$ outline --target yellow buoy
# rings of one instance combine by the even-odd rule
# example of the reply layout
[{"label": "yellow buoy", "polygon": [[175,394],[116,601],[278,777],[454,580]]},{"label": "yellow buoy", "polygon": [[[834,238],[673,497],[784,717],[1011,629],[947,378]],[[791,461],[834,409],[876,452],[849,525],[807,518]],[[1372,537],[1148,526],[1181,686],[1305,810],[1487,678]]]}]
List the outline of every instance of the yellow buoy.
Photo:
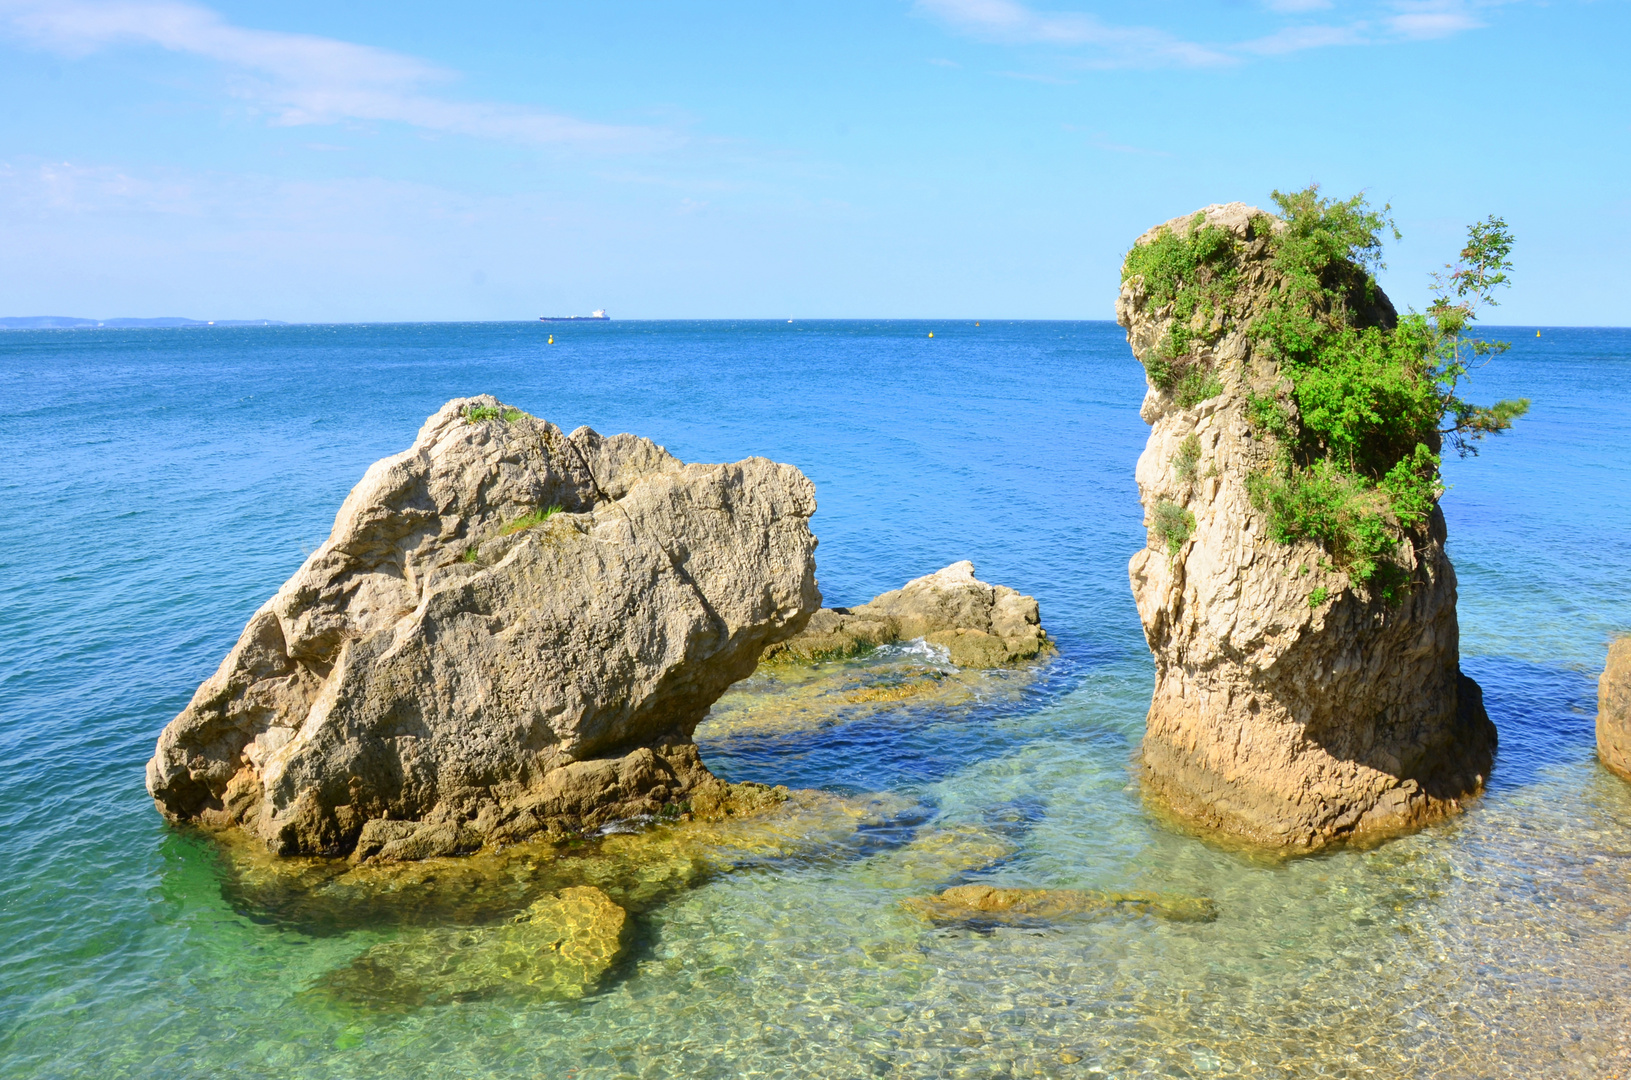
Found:
[{"label": "yellow buoy", "polygon": [[928,335],[929,338],[933,338],[935,334],[931,331]]},{"label": "yellow buoy", "polygon": [[1538,338],[1542,336],[1540,331],[1538,329],[1536,334],[1537,338]]},{"label": "yellow buoy", "polygon": [[980,325],[979,321],[975,323],[976,327],[979,327]]},{"label": "yellow buoy", "polygon": [[548,338],[548,344],[553,345],[554,343],[553,335],[551,334]]}]

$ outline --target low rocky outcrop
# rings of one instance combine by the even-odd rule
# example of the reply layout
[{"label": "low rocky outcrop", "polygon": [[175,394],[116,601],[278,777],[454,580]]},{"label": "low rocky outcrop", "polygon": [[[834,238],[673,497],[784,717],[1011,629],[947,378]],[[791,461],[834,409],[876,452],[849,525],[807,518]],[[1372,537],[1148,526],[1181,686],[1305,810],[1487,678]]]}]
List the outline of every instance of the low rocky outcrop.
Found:
[{"label": "low rocky outcrop", "polygon": [[993,586],[975,578],[973,564],[965,560],[913,581],[855,608],[821,608],[799,635],[766,649],[764,661],[810,663],[858,656],[882,645],[921,638],[948,651],[952,664],[960,668],[990,668],[1008,666],[1035,658],[1049,647],[1035,599],[1003,586]]},{"label": "low rocky outcrop", "polygon": [[[1437,506],[1393,554],[1405,585],[1402,598],[1384,599],[1357,584],[1318,543],[1277,541],[1250,490],[1253,474],[1267,474],[1277,460],[1274,440],[1254,424],[1253,403],[1285,401],[1288,383],[1251,329],[1283,284],[1272,264],[1269,237],[1281,224],[1255,208],[1232,203],[1173,220],[1141,236],[1139,246],[1208,225],[1226,233],[1213,280],[1231,283],[1227,296],[1203,298],[1176,336],[1174,303],[1155,304],[1141,274],[1127,277],[1116,304],[1135,356],[1166,379],[1150,378],[1140,414],[1152,429],[1135,473],[1149,529],[1148,543],[1128,564],[1132,590],[1155,665],[1155,686],[1141,753],[1146,790],[1162,805],[1206,829],[1273,846],[1310,850],[1341,839],[1391,833],[1441,817],[1481,790],[1497,741],[1476,684],[1459,672],[1456,578],[1445,548],[1445,522]],[[1390,326],[1396,316],[1385,295],[1367,290],[1369,308],[1353,314],[1359,325]],[[1179,340],[1188,342],[1184,356],[1170,355]]]},{"label": "low rocky outcrop", "polygon": [[1605,668],[1599,679],[1599,709],[1596,721],[1597,742],[1600,759],[1610,770],[1631,781],[1631,637],[1622,637],[1611,644]]},{"label": "low rocky outcrop", "polygon": [[573,833],[630,817],[680,811],[693,794],[723,815],[732,793],[702,766],[690,735],[726,687],[751,673],[764,648],[799,632],[820,604],[814,578],[813,486],[797,469],[756,457],[728,465],[686,465],[646,438],[561,429],[485,396],[452,400],[427,421],[410,449],[372,465],[342,505],[330,537],[250,620],[237,644],[162,735],[147,771],[148,790],[167,819],[245,828],[278,852],[409,859],[460,852],[541,833]]},{"label": "low rocky outcrop", "polygon": [[1088,916],[1118,913],[1147,914],[1174,921],[1209,922],[1217,919],[1217,906],[1211,899],[1152,893],[1119,893],[1088,890],[1003,888],[977,884],[950,887],[931,897],[911,897],[901,903],[908,910],[937,925],[955,924],[1033,926]]}]

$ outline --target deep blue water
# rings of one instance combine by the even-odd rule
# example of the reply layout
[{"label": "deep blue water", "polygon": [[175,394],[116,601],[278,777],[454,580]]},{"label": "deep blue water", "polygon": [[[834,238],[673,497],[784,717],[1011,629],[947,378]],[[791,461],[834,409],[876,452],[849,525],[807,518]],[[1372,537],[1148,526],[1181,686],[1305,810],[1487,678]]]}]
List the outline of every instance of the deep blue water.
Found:
[{"label": "deep blue water", "polygon": [[[902,724],[888,713],[839,729],[718,744],[713,762],[732,777],[842,790],[903,792],[942,813],[1029,800],[1057,809],[1029,852],[1033,874],[1076,860],[1089,836],[1116,837],[1075,863],[1186,874],[1261,914],[1226,943],[1096,937],[1091,960],[1081,942],[935,959],[957,988],[936,990],[926,1031],[947,1014],[990,1033],[983,995],[1092,979],[1159,940],[1134,982],[1144,1011],[1119,1018],[1096,1050],[1035,1058],[1133,1074],[1178,1067],[1151,1047],[1196,1045],[1185,1074],[1227,1073],[1238,1048],[1270,1044],[1280,1072],[1259,1075],[1331,1075],[1336,1049],[1295,1059],[1276,1024],[1296,1013],[1283,971],[1241,1002],[1248,1034],[1198,1037],[1179,970],[1224,970],[1250,924],[1312,870],[1267,871],[1145,823],[1125,783],[1151,670],[1124,571],[1143,538],[1133,467],[1148,430],[1138,417],[1143,375],[1115,325],[1100,322],[617,322],[0,332],[0,1076],[382,1075],[410,1064],[423,1075],[660,1075],[600,1046],[639,1043],[662,1055],[685,1036],[724,1055],[695,1075],[800,1061],[787,1044],[730,1027],[739,1003],[786,984],[793,939],[767,937],[750,985],[714,991],[687,982],[686,1001],[634,1033],[627,1002],[681,979],[682,960],[639,973],[569,1015],[539,1012],[541,1029],[571,1033],[564,1043],[492,1031],[479,1008],[331,1029],[289,1003],[318,964],[292,932],[246,927],[221,897],[196,844],[165,828],[142,790],[142,769],[162,726],[216,666],[248,616],[325,537],[344,494],[376,458],[401,450],[448,397],[487,392],[570,430],[635,431],[690,462],[759,455],[797,464],[816,482],[819,583],[829,605],[854,603],[964,557],[986,578],[1036,595],[1061,659],[1018,701]],[[1514,349],[1475,376],[1469,397],[1529,396],[1532,414],[1474,459],[1448,462],[1450,550],[1460,577],[1462,650],[1501,731],[1501,758],[1480,808],[1427,838],[1317,862],[1361,892],[1390,873],[1365,860],[1440,859],[1450,880],[1491,877],[1439,913],[1445,956],[1457,949],[1515,948],[1476,899],[1568,877],[1574,900],[1547,904],[1570,942],[1586,935],[1569,902],[1596,911],[1591,959],[1569,958],[1573,993],[1509,998],[1508,1012],[1579,1031],[1593,1054],[1614,1054],[1614,1020],[1631,1000],[1631,926],[1612,894],[1631,895],[1631,797],[1594,763],[1590,725],[1607,641],[1631,628],[1631,330],[1501,330]],[[1464,1000],[1429,1009],[1417,1051],[1443,1063],[1444,1075],[1506,1075],[1524,1056],[1492,1034],[1484,1054],[1456,1065],[1444,1047],[1475,1039]],[[1016,1047],[1064,1040],[1082,1015],[1000,1022],[1020,1025],[959,1064],[1010,1076],[1023,1060]],[[822,1035],[832,1068],[806,1061],[787,1075],[850,1075],[873,1020],[846,1013],[839,989]],[[663,938],[681,955],[730,935],[681,905]],[[818,885],[809,878],[757,879],[741,910],[780,910]],[[1346,956],[1347,939],[1310,902],[1306,941],[1285,955]],[[1527,847],[1522,832],[1550,812],[1551,850]],[[936,1075],[938,1057],[892,1059],[901,1075]],[[1331,999],[1410,995],[1342,983]],[[982,965],[997,964],[1009,989],[981,983]],[[1358,1060],[1390,1076],[1387,1052]]]}]

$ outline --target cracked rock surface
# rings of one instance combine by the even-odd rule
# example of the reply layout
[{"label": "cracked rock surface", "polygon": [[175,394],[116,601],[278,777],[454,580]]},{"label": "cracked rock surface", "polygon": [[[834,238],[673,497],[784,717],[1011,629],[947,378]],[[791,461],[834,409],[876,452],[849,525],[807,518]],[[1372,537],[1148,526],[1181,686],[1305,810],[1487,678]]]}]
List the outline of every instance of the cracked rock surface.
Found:
[{"label": "cracked rock surface", "polygon": [[668,809],[723,785],[702,766],[690,735],[725,688],[752,672],[763,649],[800,631],[821,603],[814,578],[813,485],[797,468],[757,458],[721,465],[685,464],[645,438],[562,430],[484,395],[450,401],[427,421],[410,449],[373,464],[342,505],[330,537],[252,618],[223,662],[161,735],[147,770],[147,788],[166,818],[244,828],[280,853],[409,859],[456,853],[540,833],[569,833]]}]

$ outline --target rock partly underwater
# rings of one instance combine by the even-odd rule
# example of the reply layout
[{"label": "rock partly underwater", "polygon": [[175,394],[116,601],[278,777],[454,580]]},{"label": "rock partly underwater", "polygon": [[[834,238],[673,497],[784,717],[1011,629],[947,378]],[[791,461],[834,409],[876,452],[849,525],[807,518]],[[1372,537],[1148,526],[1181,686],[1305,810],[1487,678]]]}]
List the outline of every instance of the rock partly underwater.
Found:
[{"label": "rock partly underwater", "polygon": [[[1250,493],[1250,481],[1276,462],[1274,442],[1253,426],[1253,402],[1273,401],[1285,377],[1253,329],[1284,284],[1272,261],[1271,233],[1282,225],[1257,209],[1233,202],[1173,220],[1140,236],[1138,246],[1210,225],[1224,235],[1230,295],[1197,308],[1186,326],[1191,353],[1168,361],[1177,305],[1155,303],[1140,273],[1128,275],[1117,301],[1117,315],[1135,355],[1146,365],[1181,362],[1207,381],[1200,400],[1186,401],[1187,383],[1160,386],[1152,376],[1140,413],[1152,429],[1135,473],[1150,529],[1148,543],[1128,564],[1131,586],[1157,673],[1141,756],[1147,792],[1201,828],[1277,847],[1309,851],[1338,840],[1390,834],[1452,813],[1483,788],[1497,742],[1477,685],[1459,671],[1456,577],[1445,550],[1446,526],[1437,504],[1395,554],[1410,585],[1395,603],[1361,590],[1314,542],[1279,543]],[[1392,325],[1394,309],[1379,289],[1369,290],[1368,309],[1347,313],[1362,328]]]},{"label": "rock partly underwater", "polygon": [[800,631],[821,602],[814,579],[813,486],[796,468],[755,457],[728,465],[686,465],[643,437],[561,430],[487,396],[452,400],[427,421],[410,449],[373,465],[343,503],[329,538],[252,618],[226,660],[164,731],[147,771],[148,791],[168,819],[242,828],[277,852],[420,860],[541,834],[570,835],[617,820],[675,812],[694,796],[721,805],[731,797],[698,759],[691,732],[725,688],[751,673],[765,648]]},{"label": "rock partly underwater", "polygon": [[1596,730],[1599,758],[1610,770],[1631,781],[1631,637],[1622,637],[1611,643],[1605,668],[1599,679],[1599,707],[1596,722]]},{"label": "rock partly underwater", "polygon": [[972,562],[962,560],[854,608],[821,608],[799,634],[769,647],[762,656],[765,662],[809,663],[853,657],[890,643],[922,639],[947,653],[950,663],[960,668],[991,668],[1009,666],[1037,657],[1051,646],[1041,625],[1037,600],[1004,586],[994,586],[976,579]]}]

